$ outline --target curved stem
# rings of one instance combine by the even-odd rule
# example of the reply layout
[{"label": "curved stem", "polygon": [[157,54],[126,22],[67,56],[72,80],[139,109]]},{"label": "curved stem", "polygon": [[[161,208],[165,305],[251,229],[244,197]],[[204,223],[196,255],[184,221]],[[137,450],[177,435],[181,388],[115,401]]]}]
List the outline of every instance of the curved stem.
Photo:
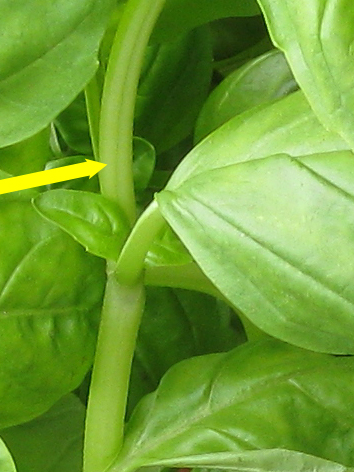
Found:
[{"label": "curved stem", "polygon": [[132,144],[134,111],[137,89],[145,50],[154,25],[166,0],[130,0],[126,6],[119,24],[110,55],[103,92],[101,111],[99,155],[100,161],[107,164],[106,168],[100,173],[101,190],[104,195],[112,200],[117,202],[126,214],[133,226],[136,216],[132,167]]}]

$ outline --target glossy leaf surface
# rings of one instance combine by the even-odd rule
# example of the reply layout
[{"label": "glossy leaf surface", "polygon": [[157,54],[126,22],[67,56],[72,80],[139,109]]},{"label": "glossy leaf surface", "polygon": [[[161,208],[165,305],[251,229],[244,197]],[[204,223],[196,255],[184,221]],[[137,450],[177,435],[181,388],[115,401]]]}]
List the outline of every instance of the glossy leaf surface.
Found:
[{"label": "glossy leaf surface", "polygon": [[156,26],[153,35],[153,40],[158,41],[168,41],[172,38],[189,31],[201,25],[217,19],[235,16],[252,16],[260,14],[259,8],[255,0],[219,0],[216,2],[212,0],[204,0],[201,2],[198,0],[167,0]]},{"label": "glossy leaf surface", "polygon": [[64,189],[58,189],[45,192],[37,196],[33,201],[33,205],[40,215],[52,222],[65,231],[77,241],[84,246],[87,251],[94,255],[109,259],[116,260],[119,254],[129,230],[129,226],[125,216],[114,203],[99,194],[88,192]]},{"label": "glossy leaf surface", "polygon": [[17,467],[17,472],[69,472],[82,472],[83,433],[84,429],[85,408],[75,395],[69,395],[64,397],[43,415],[27,423],[2,430],[0,434],[11,452]]},{"label": "glossy leaf surface", "polygon": [[53,2],[49,0],[42,1],[39,8],[35,8],[31,2],[18,2],[15,9],[12,0],[2,0],[0,8],[2,21],[0,45],[0,147],[12,144],[32,135],[46,126],[69,104],[88,82],[96,70],[99,43],[103,35],[112,4],[112,0],[83,0],[79,2],[64,0]]},{"label": "glossy leaf surface", "polygon": [[137,407],[128,425],[125,444],[114,470],[127,471],[139,466],[153,464],[186,466],[201,463],[222,453],[220,461],[208,464],[222,468],[222,457],[226,453],[236,454],[252,450],[279,448],[295,450],[314,455],[349,466],[354,464],[352,444],[354,434],[353,421],[353,410],[354,402],[352,378],[354,369],[354,359],[350,357],[333,357],[302,350],[275,340],[267,340],[256,343],[247,343],[226,354],[215,354],[188,359],[169,370],[154,393],[146,397]]},{"label": "glossy leaf surface", "polygon": [[204,137],[230,119],[239,114],[253,107],[264,103],[273,101],[292,92],[296,89],[296,84],[284,56],[281,52],[273,50],[249,62],[245,65],[231,74],[218,85],[209,96],[202,108],[198,118],[195,130],[195,141],[198,142]]},{"label": "glossy leaf surface", "polygon": [[0,343],[1,347],[0,354],[0,428],[27,421],[47,410],[63,395],[78,387],[92,362],[96,339],[97,326],[105,279],[105,269],[103,261],[85,253],[84,249],[69,236],[39,216],[32,207],[29,199],[37,194],[31,190],[1,196],[0,243],[4,250],[0,259]]},{"label": "glossy leaf surface", "polygon": [[354,73],[353,52],[354,22],[354,12],[352,0],[300,0],[295,2],[290,0],[258,0],[264,12],[270,33],[276,46],[284,51],[297,81],[301,87],[314,110],[323,124],[330,129],[337,131],[354,148],[354,98],[353,77]]}]

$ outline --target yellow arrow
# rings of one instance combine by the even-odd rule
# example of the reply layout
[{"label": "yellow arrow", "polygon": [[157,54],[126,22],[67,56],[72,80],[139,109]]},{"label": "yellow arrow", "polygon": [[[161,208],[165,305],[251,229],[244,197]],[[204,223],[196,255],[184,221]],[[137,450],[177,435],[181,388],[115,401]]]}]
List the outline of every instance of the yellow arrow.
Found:
[{"label": "yellow arrow", "polygon": [[90,179],[93,176],[106,166],[106,164],[101,163],[87,159],[85,159],[86,162],[38,172],[9,178],[0,180],[0,194],[4,194],[26,189],[33,188],[50,184],[74,179],[89,176]]}]

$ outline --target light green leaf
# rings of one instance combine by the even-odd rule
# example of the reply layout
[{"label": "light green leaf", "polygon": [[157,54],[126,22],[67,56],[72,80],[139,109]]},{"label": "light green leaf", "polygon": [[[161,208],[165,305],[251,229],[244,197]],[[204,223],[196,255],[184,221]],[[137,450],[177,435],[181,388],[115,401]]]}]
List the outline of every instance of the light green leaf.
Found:
[{"label": "light green leaf", "polygon": [[77,241],[84,246],[87,251],[95,255],[108,259],[116,260],[118,257],[129,230],[129,225],[124,214],[119,209],[115,204],[100,194],[75,190],[63,189],[58,189],[45,192],[39,195],[33,200],[33,204],[38,213],[68,233]]},{"label": "light green leaf", "polygon": [[261,158],[279,153],[286,153],[295,157],[315,153],[349,149],[348,144],[335,133],[329,132],[320,124],[302,93],[298,91],[274,103],[261,105],[237,116],[229,121],[192,150],[175,171],[166,188],[173,189],[189,178],[205,171],[218,168],[253,159]]},{"label": "light green leaf", "polygon": [[82,472],[82,458],[85,408],[75,395],[69,395],[64,397],[43,415],[27,423],[0,431],[1,436],[11,451],[17,467],[17,472]]},{"label": "light green leaf", "polygon": [[354,293],[353,286],[354,268],[349,254],[354,250],[354,238],[351,229],[354,223],[353,199],[354,195],[354,157],[350,150],[295,158],[283,155],[249,161],[206,172],[192,178],[173,192],[166,191],[157,196],[162,213],[180,237],[204,272],[223,294],[255,324],[266,332],[285,341],[317,351],[354,354]]},{"label": "light green leaf", "polygon": [[[210,454],[203,457],[189,460],[189,464],[202,465],[206,465],[209,469],[194,469],[193,472],[219,472],[226,470],[233,472],[313,472],[353,472],[353,468],[344,466],[344,465],[299,452],[281,449],[266,449],[257,451],[250,451],[239,454],[225,453],[215,454]],[[210,470],[210,467],[219,467],[215,469]]]},{"label": "light green leaf", "polygon": [[[352,446],[354,435],[353,418],[354,404],[354,388],[352,380],[354,372],[354,357],[335,357],[299,349],[275,340],[264,340],[257,343],[247,343],[226,354],[214,354],[188,359],[171,368],[163,378],[157,390],[143,399],[135,410],[127,426],[125,443],[113,470],[126,472],[143,465],[191,466],[201,464],[221,467],[225,456],[254,450],[279,448],[299,451],[352,467],[354,463],[354,452]],[[221,452],[221,459],[208,462],[208,457],[215,460]],[[268,466],[273,460],[268,458]]]},{"label": "light green leaf", "polygon": [[6,447],[6,446],[2,440],[0,438],[0,472],[17,472],[16,468],[10,453]]},{"label": "light green leaf", "polygon": [[354,64],[353,60],[354,16],[353,0],[285,0],[258,0],[264,13],[269,30],[275,45],[284,51],[296,79],[322,123],[330,129],[337,132],[354,148]]},{"label": "light green leaf", "polygon": [[297,87],[291,72],[283,54],[279,51],[273,50],[249,62],[242,67],[231,74],[218,85],[209,96],[204,105],[199,115],[195,130],[195,141],[197,142],[233,117],[258,105],[276,100],[294,91]]},{"label": "light green leaf", "polygon": [[203,0],[203,3],[199,0],[167,0],[164,8],[155,27],[153,35],[153,40],[158,41],[169,41],[179,35],[188,32],[196,27],[217,19],[238,16],[252,16],[260,14],[259,8],[255,0],[216,0]]},{"label": "light green leaf", "polygon": [[82,0],[76,3],[69,0],[43,0],[37,5],[27,1],[17,2],[15,8],[13,0],[0,0],[1,18],[0,63],[0,148],[22,140],[44,128],[67,106],[84,87],[93,75],[97,67],[97,55],[99,44],[105,30],[113,0]]}]

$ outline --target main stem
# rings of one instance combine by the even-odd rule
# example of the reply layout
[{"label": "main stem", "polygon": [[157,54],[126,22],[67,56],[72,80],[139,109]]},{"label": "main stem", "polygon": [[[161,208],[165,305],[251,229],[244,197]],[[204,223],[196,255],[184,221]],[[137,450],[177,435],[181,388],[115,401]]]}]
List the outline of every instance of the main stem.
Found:
[{"label": "main stem", "polygon": [[132,166],[132,146],[134,111],[138,84],[146,47],[154,25],[166,0],[130,0],[126,6],[119,24],[109,59],[103,92],[100,125],[100,132],[99,157],[100,161],[108,165],[100,174],[101,193],[117,203],[126,213],[133,226],[136,216]]},{"label": "main stem", "polygon": [[[131,366],[140,321],[144,306],[144,290],[142,278],[137,277],[132,285],[118,282],[115,272],[116,263],[108,260],[107,269],[107,282],[91,384],[86,421],[84,459],[84,472],[103,472],[107,471],[120,450],[123,442],[125,413]],[[122,15],[113,44],[106,75],[101,108],[99,136],[99,160],[108,165],[100,173],[100,184],[102,194],[116,203],[126,214],[133,228],[136,218],[132,165],[132,146],[134,111],[137,89],[146,46],[155,23],[166,0],[129,0]],[[119,265],[123,281],[125,271],[129,271],[129,267],[123,263]],[[143,260],[138,268],[136,264],[138,275],[143,269]]]}]

